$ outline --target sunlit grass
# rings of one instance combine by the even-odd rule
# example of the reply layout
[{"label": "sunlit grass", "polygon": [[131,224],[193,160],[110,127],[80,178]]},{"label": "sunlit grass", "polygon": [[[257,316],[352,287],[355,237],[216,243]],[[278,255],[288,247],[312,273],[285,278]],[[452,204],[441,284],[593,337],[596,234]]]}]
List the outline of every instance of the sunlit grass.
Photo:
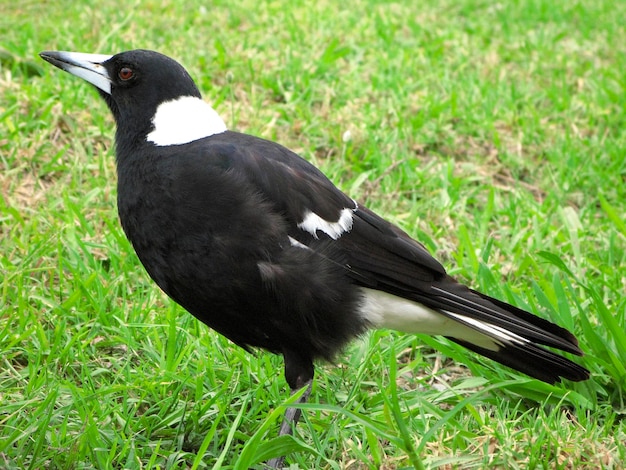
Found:
[{"label": "sunlit grass", "polygon": [[[334,2],[109,2],[25,2],[0,5],[0,319],[0,468],[258,468],[268,456],[286,451],[294,468],[364,469],[450,466],[454,468],[622,468],[625,462],[626,310],[626,184],[624,4],[606,1],[550,2],[381,2],[362,0],[341,8]],[[120,228],[116,216],[112,118],[90,86],[41,62],[36,53],[48,49],[109,53],[134,48],[158,49],[183,63],[231,128],[282,142],[322,168],[345,191],[401,226],[425,244],[453,274],[478,289],[549,318],[576,333],[587,356],[579,360],[593,372],[587,383],[551,386],[527,378],[441,340],[379,331],[356,342],[332,365],[319,365],[314,390],[296,438],[276,438],[282,406],[289,399],[280,358],[260,352],[252,356],[209,330],[164,297],[148,279]]]}]

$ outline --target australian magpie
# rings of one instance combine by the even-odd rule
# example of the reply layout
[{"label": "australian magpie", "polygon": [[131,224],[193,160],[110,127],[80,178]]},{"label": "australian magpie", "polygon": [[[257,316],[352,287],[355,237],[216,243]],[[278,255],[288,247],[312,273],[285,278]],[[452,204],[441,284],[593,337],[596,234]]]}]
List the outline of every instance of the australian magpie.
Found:
[{"label": "australian magpie", "polygon": [[41,58],[95,86],[115,117],[119,215],[123,229],[148,273],[164,292],[200,320],[245,349],[260,348],[283,355],[286,381],[292,390],[311,383],[316,359],[332,360],[347,342],[372,328],[390,328],[404,332],[441,335],[487,357],[543,381],[553,383],[563,378],[577,382],[589,378],[589,371],[546,347],[582,356],[576,338],[565,329],[525,311],[471,289],[455,281],[419,242],[336,188],[317,168],[280,144],[229,130],[214,109],[203,98],[188,72],[175,60],[154,51],[134,50],[110,56],[70,52],[41,52]]}]

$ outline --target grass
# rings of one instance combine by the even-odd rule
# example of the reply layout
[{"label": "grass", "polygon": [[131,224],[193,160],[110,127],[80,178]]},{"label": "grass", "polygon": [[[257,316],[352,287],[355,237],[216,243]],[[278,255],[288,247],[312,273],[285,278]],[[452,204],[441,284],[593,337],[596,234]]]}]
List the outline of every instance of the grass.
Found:
[{"label": "grass", "polygon": [[[465,0],[383,2],[358,0],[343,8],[330,1],[222,2],[31,2],[0,3],[0,272],[0,466],[7,469],[152,468],[259,468],[268,456],[287,450],[292,468],[364,469],[429,468],[621,468],[625,465],[626,307],[626,157],[625,4],[606,0],[497,2]],[[183,63],[231,128],[277,140],[318,165],[341,187],[421,240],[454,275],[485,292],[544,315],[577,333],[586,356],[580,360],[594,374],[589,382],[551,386],[526,378],[439,339],[377,331],[352,344],[334,365],[320,365],[311,403],[304,406],[305,421],[294,438],[275,438],[281,411],[289,399],[280,358],[263,353],[247,354],[202,325],[164,297],[149,281],[121,231],[116,216],[112,118],[88,85],[41,62],[35,54],[46,49],[108,53],[139,47],[161,50]]]}]

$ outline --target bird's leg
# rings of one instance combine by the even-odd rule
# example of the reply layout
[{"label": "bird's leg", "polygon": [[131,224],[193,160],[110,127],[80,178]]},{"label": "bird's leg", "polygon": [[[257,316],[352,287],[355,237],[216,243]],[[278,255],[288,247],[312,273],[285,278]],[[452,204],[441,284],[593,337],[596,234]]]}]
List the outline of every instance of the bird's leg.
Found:
[{"label": "bird's leg", "polygon": [[[283,353],[285,368],[285,377],[290,388],[292,394],[306,386],[306,389],[296,403],[300,404],[306,402],[311,393],[312,383],[314,376],[314,369],[312,357],[299,351],[288,348],[284,348]],[[290,407],[286,409],[283,421],[280,427],[279,436],[288,435],[292,434],[301,416],[301,409]],[[283,468],[285,457],[281,456],[272,459],[267,462],[268,468]]]},{"label": "bird's leg", "polygon": [[[286,409],[283,421],[280,428],[279,436],[286,435],[291,435],[297,424],[301,416],[301,409],[297,408],[290,407]],[[311,393],[312,387],[312,381],[310,380],[305,384],[307,387],[302,395],[295,403],[299,404],[306,403]],[[293,390],[292,394],[296,392]]]},{"label": "bird's leg", "polygon": [[[292,434],[301,416],[302,409],[290,407],[286,409],[279,433],[279,436]],[[295,403],[299,404],[307,402],[312,390],[312,380],[309,380],[301,385],[306,387],[306,389],[299,399]],[[275,457],[268,461],[266,465],[270,468],[277,469],[283,468],[285,456],[278,457]],[[296,392],[298,390],[292,390],[292,394]]]}]

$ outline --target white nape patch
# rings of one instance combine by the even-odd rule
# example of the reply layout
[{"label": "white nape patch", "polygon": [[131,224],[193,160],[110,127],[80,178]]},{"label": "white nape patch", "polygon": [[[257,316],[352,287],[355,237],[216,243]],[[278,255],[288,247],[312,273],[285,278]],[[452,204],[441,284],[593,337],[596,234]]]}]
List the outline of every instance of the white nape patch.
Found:
[{"label": "white nape patch", "polygon": [[290,236],[288,236],[289,241],[292,246],[295,247],[303,249],[310,250],[310,248],[309,247]]},{"label": "white nape patch", "polygon": [[303,220],[296,226],[299,228],[311,234],[314,238],[318,239],[317,232],[318,230],[323,232],[331,238],[335,240],[342,236],[345,232],[349,232],[352,228],[353,222],[353,213],[356,209],[356,207],[353,209],[349,208],[345,208],[341,210],[339,219],[335,222],[328,221],[311,211],[307,211]]},{"label": "white nape patch", "polygon": [[[419,303],[410,301],[385,292],[366,288],[362,288],[363,295],[363,302],[360,309],[361,316],[375,328],[387,328],[408,333],[416,333],[452,337],[463,340],[489,350],[496,351],[500,350],[500,344],[486,333],[482,333],[473,328],[460,323],[442,314]],[[483,328],[481,323],[480,331],[487,331],[487,328]],[[465,321],[468,318],[457,315]]]},{"label": "white nape patch", "polygon": [[158,146],[178,145],[184,144],[226,131],[227,127],[219,115],[210,105],[199,98],[190,96],[184,96],[175,100],[164,102],[159,105],[152,119],[154,130],[147,135],[147,141],[151,142]]}]

